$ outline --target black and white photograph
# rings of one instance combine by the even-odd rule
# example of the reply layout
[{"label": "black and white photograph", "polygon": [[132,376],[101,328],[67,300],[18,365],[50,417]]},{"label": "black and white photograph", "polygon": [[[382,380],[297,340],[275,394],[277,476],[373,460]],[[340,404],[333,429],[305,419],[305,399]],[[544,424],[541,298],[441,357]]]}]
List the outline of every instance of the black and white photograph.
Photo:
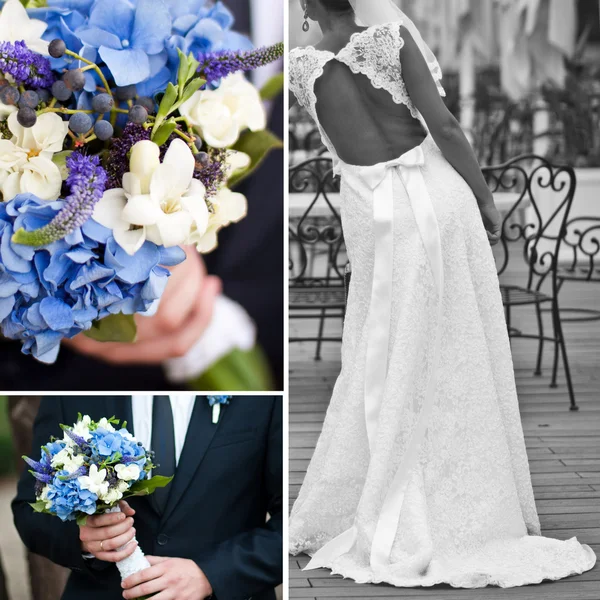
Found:
[{"label": "black and white photograph", "polygon": [[598,0],[289,0],[289,224],[290,598],[396,598],[599,600],[600,420],[600,20]]}]

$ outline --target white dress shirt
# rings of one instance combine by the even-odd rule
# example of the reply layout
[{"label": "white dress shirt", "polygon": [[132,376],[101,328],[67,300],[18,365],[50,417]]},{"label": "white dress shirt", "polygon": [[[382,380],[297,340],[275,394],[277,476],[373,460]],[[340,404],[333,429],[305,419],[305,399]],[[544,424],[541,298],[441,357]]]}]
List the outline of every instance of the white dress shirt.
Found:
[{"label": "white dress shirt", "polygon": [[[191,394],[174,394],[169,396],[173,414],[173,419],[175,434],[175,449],[176,465],[178,465],[179,461],[184,445],[193,409],[195,404],[196,396]],[[153,399],[153,395],[132,395],[133,432],[136,439],[143,444],[144,448],[151,448],[152,430],[152,419]]]}]

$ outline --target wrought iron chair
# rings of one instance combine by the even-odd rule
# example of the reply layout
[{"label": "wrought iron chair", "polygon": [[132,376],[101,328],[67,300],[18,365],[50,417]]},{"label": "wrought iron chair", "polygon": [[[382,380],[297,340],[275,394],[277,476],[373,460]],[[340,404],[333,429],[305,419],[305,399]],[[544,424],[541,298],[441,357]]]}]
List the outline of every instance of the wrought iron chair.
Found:
[{"label": "wrought iron chair", "polygon": [[316,341],[316,361],[321,359],[322,342],[340,342],[341,336],[324,336],[325,323],[327,319],[336,318],[343,320],[345,315],[344,266],[347,262],[340,217],[329,196],[339,192],[339,180],[333,175],[331,159],[323,157],[316,157],[291,168],[289,182],[290,194],[299,193],[309,194],[310,200],[300,216],[290,218],[289,247],[289,303],[290,319],[318,319],[318,328],[316,336],[291,336],[289,342]]},{"label": "wrought iron chair", "polygon": [[[572,281],[586,282],[600,284],[600,217],[589,217],[581,216],[569,220],[566,225],[561,256],[559,260],[558,277],[558,289],[560,290],[565,282]],[[562,307],[561,313],[572,313],[573,316],[563,317],[563,321],[593,321],[600,320],[600,309],[568,308]]]},{"label": "wrought iron chair", "polygon": [[[544,342],[554,343],[554,354],[551,387],[556,388],[559,353],[562,357],[571,410],[578,410],[572,383],[561,319],[558,295],[560,290],[559,269],[559,259],[567,228],[567,224],[576,186],[576,178],[572,167],[554,165],[539,156],[525,155],[514,159],[502,165],[483,168],[487,182],[494,193],[513,193],[515,199],[503,219],[501,240],[495,249],[501,291],[510,337],[538,340],[538,348],[535,375],[541,376]],[[512,325],[512,308],[527,305],[535,306],[538,333],[525,333]],[[507,273],[508,266],[514,264],[518,255],[523,257],[525,271],[516,277]],[[546,306],[552,317],[552,335],[547,334],[544,330],[543,313]],[[524,212],[526,219],[513,219],[518,211]]]}]

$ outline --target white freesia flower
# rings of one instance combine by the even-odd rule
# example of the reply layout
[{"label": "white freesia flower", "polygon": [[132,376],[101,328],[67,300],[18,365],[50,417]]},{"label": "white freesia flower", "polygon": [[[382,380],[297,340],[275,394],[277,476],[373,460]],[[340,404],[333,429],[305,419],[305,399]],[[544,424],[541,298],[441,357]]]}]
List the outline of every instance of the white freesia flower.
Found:
[{"label": "white freesia flower", "polygon": [[49,493],[51,488],[49,484],[46,484],[42,490],[40,497],[40,500],[45,502],[45,507],[48,511],[50,509],[52,505],[51,501],[48,500],[48,495]]},{"label": "white freesia flower", "polygon": [[118,244],[132,256],[146,240],[168,247],[190,243],[193,235],[205,233],[208,224],[209,214],[205,199],[206,192],[202,183],[193,177],[195,159],[190,149],[181,139],[172,141],[161,164],[158,145],[144,139],[133,146],[130,157],[130,171],[123,176],[123,188],[107,190],[95,207],[93,219],[111,229]]},{"label": "white freesia flower", "polygon": [[18,110],[17,106],[13,105],[7,105],[0,101],[0,121],[5,121],[8,116],[12,113],[17,111]]},{"label": "white freesia flower", "polygon": [[84,464],[84,455],[74,455],[70,447],[67,447],[62,450],[52,457],[51,464],[52,468],[61,468],[65,470],[70,474],[75,472],[80,467]]},{"label": "white freesia flower", "polygon": [[24,41],[29,49],[44,55],[48,56],[48,42],[43,40],[42,37],[47,28],[47,23],[41,20],[30,18],[25,8],[19,0],[8,0],[4,5],[0,13],[0,40],[9,42]]},{"label": "white freesia flower", "polygon": [[134,464],[127,465],[121,464],[115,465],[115,471],[118,478],[124,481],[130,481],[139,479],[140,474],[140,469],[138,465]]},{"label": "white freesia flower", "polygon": [[208,144],[217,148],[224,148],[232,146],[238,139],[242,131],[248,128],[252,131],[263,130],[266,126],[266,112],[258,90],[246,79],[242,73],[235,73],[224,78],[218,88],[214,90],[201,90],[194,93],[180,108],[180,112]]},{"label": "white freesia flower", "polygon": [[107,492],[100,496],[99,495],[100,500],[109,505],[113,504],[117,502],[122,499],[123,493],[119,489],[115,487],[116,488],[111,488],[107,490]]},{"label": "white freesia flower", "polygon": [[116,487],[121,493],[122,493],[126,492],[129,488],[129,483],[126,481],[120,480],[122,481],[119,481]]},{"label": "white freesia flower", "polygon": [[20,193],[31,193],[44,200],[54,200],[59,197],[62,181],[60,169],[52,160],[53,154],[63,150],[63,143],[68,131],[68,124],[55,113],[46,113],[39,116],[34,126],[26,129],[18,123],[16,113],[11,113],[7,120],[8,128],[14,136],[10,139],[0,139],[0,183],[4,201],[8,201]]},{"label": "white freesia flower", "polygon": [[81,488],[88,490],[102,498],[108,492],[109,484],[106,480],[107,473],[106,469],[98,470],[97,465],[93,464],[90,468],[88,476],[80,476],[78,480]]},{"label": "white freesia flower", "polygon": [[[82,438],[87,441],[91,438],[91,434],[89,430],[89,427],[91,423],[91,418],[86,414],[81,420],[74,425],[72,430],[74,434]],[[65,438],[69,440],[72,446],[74,444],[73,440],[68,436],[65,435]]]},{"label": "white freesia flower", "polygon": [[116,431],[112,424],[108,421],[108,419],[103,417],[99,420],[97,424],[99,428],[101,428],[111,432],[115,432]]},{"label": "white freesia flower", "polygon": [[196,245],[199,252],[206,253],[214,249],[217,245],[218,240],[217,235],[219,230],[233,222],[239,221],[245,217],[247,213],[247,201],[245,196],[240,193],[234,192],[227,188],[221,188],[211,201],[213,206],[213,212],[210,216],[209,225],[206,231],[201,236],[200,234],[194,235],[192,241]]}]

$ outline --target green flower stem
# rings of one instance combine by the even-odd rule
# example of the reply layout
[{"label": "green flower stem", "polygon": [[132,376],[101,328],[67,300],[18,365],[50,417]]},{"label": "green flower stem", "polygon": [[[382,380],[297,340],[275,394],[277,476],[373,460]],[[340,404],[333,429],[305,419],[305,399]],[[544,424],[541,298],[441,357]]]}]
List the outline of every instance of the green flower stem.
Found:
[{"label": "green flower stem", "polygon": [[57,101],[57,98],[53,96],[47,108],[52,108],[56,105]]},{"label": "green flower stem", "polygon": [[94,69],[100,78],[105,88],[107,93],[112,97],[112,93],[105,77],[98,65],[67,49],[65,52],[68,55],[79,60]]},{"label": "green flower stem", "polygon": [[195,138],[193,138],[187,135],[180,130],[175,128],[174,133],[176,134],[186,141],[188,145],[196,147],[195,146]]}]

